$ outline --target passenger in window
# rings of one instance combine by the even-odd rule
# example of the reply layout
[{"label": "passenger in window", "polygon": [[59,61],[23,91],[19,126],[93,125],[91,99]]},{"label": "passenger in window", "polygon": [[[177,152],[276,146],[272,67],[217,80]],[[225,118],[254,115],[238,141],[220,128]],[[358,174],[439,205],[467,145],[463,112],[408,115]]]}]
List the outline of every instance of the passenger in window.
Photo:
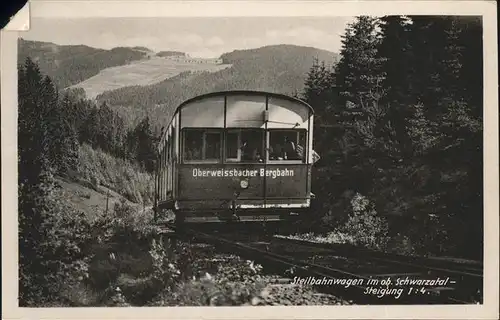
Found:
[{"label": "passenger in window", "polygon": [[252,153],[252,160],[253,160],[257,162],[263,162],[263,158],[258,149],[259,148],[255,148]]},{"label": "passenger in window", "polygon": [[201,160],[201,148],[200,148],[197,146],[195,141],[190,141],[186,153],[186,160]]},{"label": "passenger in window", "polygon": [[276,156],[273,146],[270,144],[267,150],[268,150],[269,154],[269,159],[271,160],[275,160]]},{"label": "passenger in window", "polygon": [[244,161],[248,161],[263,162],[262,156],[260,151],[258,147],[257,146],[253,146],[249,141],[244,141],[242,147],[241,146],[242,154],[242,160]]},{"label": "passenger in window", "polygon": [[298,154],[296,148],[295,143],[292,141],[286,136],[285,135],[284,151],[284,159],[287,160],[299,160]]},{"label": "passenger in window", "polygon": [[270,159],[271,160],[283,160],[283,147],[278,143],[277,142],[274,146],[274,147],[270,145],[269,149]]},{"label": "passenger in window", "polygon": [[212,135],[207,135],[206,142],[205,158],[203,159],[219,159],[220,153],[220,135],[216,134],[210,134]]},{"label": "passenger in window", "polygon": [[242,160],[245,161],[250,161],[254,160],[255,154],[255,148],[252,148],[252,147],[249,142],[250,141],[244,141],[242,147],[241,146],[242,154]]},{"label": "passenger in window", "polygon": [[246,161],[252,160],[251,159],[249,149],[248,141],[243,141],[241,147],[240,146],[241,154],[241,160]]}]

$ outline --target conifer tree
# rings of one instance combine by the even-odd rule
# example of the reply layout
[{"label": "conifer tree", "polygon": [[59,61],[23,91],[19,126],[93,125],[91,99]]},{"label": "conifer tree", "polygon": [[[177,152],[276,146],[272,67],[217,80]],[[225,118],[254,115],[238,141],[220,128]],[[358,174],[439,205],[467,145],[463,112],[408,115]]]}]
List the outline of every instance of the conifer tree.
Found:
[{"label": "conifer tree", "polygon": [[376,30],[378,23],[378,19],[366,16],[358,16],[353,23],[349,24],[342,38],[341,58],[336,68],[336,83],[341,89],[341,98],[340,103],[349,107],[364,108],[373,101],[378,101],[383,94],[382,89],[382,76],[380,73],[380,66],[381,60],[377,57],[377,52],[380,40]]},{"label": "conifer tree", "polygon": [[324,159],[328,158],[326,153],[332,150],[332,146],[336,141],[328,141],[328,136],[337,131],[332,130],[338,119],[338,115],[340,111],[338,107],[338,93],[335,84],[335,76],[333,67],[327,66],[324,61],[320,62],[315,59],[305,81],[304,95],[304,100],[310,104],[315,109],[315,118],[314,135],[317,142],[315,146],[316,150],[321,153]]},{"label": "conifer tree", "polygon": [[19,276],[20,298],[22,302],[31,297],[43,293],[43,275],[44,271],[42,253],[40,246],[44,239],[44,231],[42,227],[44,220],[44,211],[48,208],[47,196],[50,192],[52,171],[50,164],[50,136],[46,120],[48,116],[48,109],[43,100],[44,93],[42,85],[43,81],[39,68],[29,57],[24,66],[20,66],[18,70],[18,199],[19,233]]},{"label": "conifer tree", "polygon": [[83,138],[82,140],[90,144],[94,148],[98,148],[99,134],[99,111],[97,106],[93,105],[88,112],[87,118],[83,126]]},{"label": "conifer tree", "polygon": [[344,156],[345,172],[350,178],[346,177],[345,182],[352,188],[369,188],[373,181],[374,168],[383,164],[374,164],[375,160],[380,162],[393,156],[392,146],[385,141],[392,130],[383,120],[385,116],[385,106],[381,103],[381,99],[384,95],[384,89],[383,84],[384,74],[381,69],[382,60],[378,53],[381,38],[378,32],[379,22],[377,18],[365,16],[356,17],[354,22],[348,25],[342,40],[341,58],[335,69],[336,84],[339,89],[339,106],[342,110],[341,119],[345,128],[342,140],[342,149]]},{"label": "conifer tree", "polygon": [[47,117],[43,120],[47,123],[49,138],[49,160],[52,167],[57,174],[65,174],[72,170],[76,170],[78,153],[78,139],[76,131],[73,125],[71,110],[71,105],[68,101],[61,103],[56,89],[50,78],[46,76],[41,84],[42,90],[42,95],[41,99],[44,106],[47,110]]},{"label": "conifer tree", "polygon": [[134,131],[134,138],[136,139],[137,147],[136,151],[137,153],[137,160],[146,170],[150,172],[154,171],[154,162],[156,158],[156,153],[155,151],[157,139],[154,136],[152,128],[150,124],[149,116],[146,116],[137,126]]},{"label": "conifer tree", "polygon": [[408,122],[412,112],[411,108],[416,104],[411,91],[412,89],[412,77],[415,70],[413,54],[409,39],[410,35],[409,22],[409,18],[398,16],[386,16],[381,18],[381,41],[378,50],[378,55],[381,59],[381,69],[384,75],[383,81],[383,85],[385,93],[381,100],[386,107],[387,112],[384,121],[390,124],[394,132],[384,131],[389,135],[393,134],[393,138],[397,144],[398,155],[404,159],[408,159],[412,157],[412,145],[407,132]]},{"label": "conifer tree", "polygon": [[332,68],[326,65],[324,61],[320,62],[315,58],[313,64],[307,75],[304,91],[304,99],[310,104],[315,106],[315,110],[319,113],[318,121],[325,115],[332,111],[331,109],[334,107],[336,98],[335,83],[334,73]]}]

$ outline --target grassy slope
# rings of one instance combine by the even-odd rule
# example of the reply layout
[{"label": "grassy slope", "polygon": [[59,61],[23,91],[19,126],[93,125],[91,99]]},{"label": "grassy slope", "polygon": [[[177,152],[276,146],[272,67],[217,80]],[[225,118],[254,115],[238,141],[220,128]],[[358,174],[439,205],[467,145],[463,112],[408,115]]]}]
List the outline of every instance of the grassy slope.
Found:
[{"label": "grassy slope", "polygon": [[86,216],[91,220],[99,216],[97,212],[106,212],[106,206],[108,206],[108,212],[112,212],[115,204],[124,201],[130,205],[136,207],[138,211],[141,209],[141,205],[128,201],[126,198],[112,190],[103,186],[99,186],[95,188],[89,183],[85,183],[85,181],[74,181],[59,177],[56,180],[59,185],[62,189],[63,195],[75,209],[85,213]]},{"label": "grassy slope", "polygon": [[94,185],[98,184],[113,190],[127,198],[127,199],[136,203],[144,203],[149,204],[153,202],[154,186],[154,179],[152,175],[147,173],[137,166],[127,161],[116,158],[102,151],[93,149],[87,145],[80,146],[79,156],[80,164],[79,170],[82,177],[87,181],[89,181]]},{"label": "grassy slope", "polygon": [[61,188],[64,196],[75,208],[83,212],[91,219],[98,216],[98,212],[105,212],[108,206],[108,212],[112,212],[116,203],[125,202],[139,211],[145,207],[149,207],[153,201],[154,183],[153,176],[143,171],[136,166],[126,161],[115,158],[99,150],[95,150],[87,145],[80,146],[79,155],[80,164],[78,173],[73,174],[71,178],[66,178],[58,177],[57,182]]},{"label": "grassy slope", "polygon": [[84,89],[88,98],[94,98],[105,91],[109,91],[128,86],[144,86],[151,85],[178,75],[183,72],[189,71],[198,72],[215,72],[230,67],[230,65],[217,65],[212,63],[200,64],[179,62],[158,57],[152,57],[147,60],[136,61],[126,65],[108,68],[101,71],[96,75],[71,87],[80,88]]}]

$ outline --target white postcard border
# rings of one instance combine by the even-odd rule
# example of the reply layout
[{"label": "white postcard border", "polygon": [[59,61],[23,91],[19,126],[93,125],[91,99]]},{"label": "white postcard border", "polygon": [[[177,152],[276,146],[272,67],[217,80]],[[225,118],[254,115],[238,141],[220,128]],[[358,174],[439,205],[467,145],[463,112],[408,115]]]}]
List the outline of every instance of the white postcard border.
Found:
[{"label": "white postcard border", "polygon": [[[2,181],[2,319],[34,318],[62,318],[66,319],[113,318],[131,319],[140,318],[157,319],[161,318],[246,319],[281,319],[378,318],[485,319],[498,318],[499,215],[498,198],[498,84],[496,2],[492,1],[288,1],[81,1],[77,2],[63,1],[34,1],[24,7],[1,33],[1,79]],[[17,39],[29,26],[29,17],[64,17],[71,18],[94,17],[162,17],[260,16],[352,16],[363,15],[416,14],[441,15],[483,15],[484,45],[484,234],[484,304],[472,306],[377,306],[257,307],[176,307],[98,308],[17,308],[18,287],[17,185]]]}]

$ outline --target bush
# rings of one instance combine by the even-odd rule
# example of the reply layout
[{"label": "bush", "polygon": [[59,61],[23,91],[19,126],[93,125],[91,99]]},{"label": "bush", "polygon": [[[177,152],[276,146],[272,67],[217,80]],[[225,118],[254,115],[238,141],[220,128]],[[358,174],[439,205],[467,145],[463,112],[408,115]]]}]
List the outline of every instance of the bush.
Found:
[{"label": "bush", "polygon": [[[37,207],[33,209],[34,214],[28,215],[24,212],[20,212],[20,290],[19,298],[20,305],[28,307],[122,305],[128,305],[127,300],[136,304],[143,304],[153,298],[164,286],[167,275],[174,274],[171,269],[155,265],[156,256],[149,254],[150,241],[158,232],[153,223],[153,214],[151,210],[137,210],[124,202],[116,203],[113,215],[105,215],[101,212],[90,219],[84,214],[73,209],[64,198],[61,190],[54,188],[51,182],[37,186],[45,191],[45,195]],[[163,270],[161,275],[158,270]]]},{"label": "bush", "polygon": [[235,265],[226,260],[227,264],[219,262],[215,277],[207,273],[203,276],[199,278],[194,277],[178,283],[173,288],[173,290],[163,292],[153,304],[159,306],[224,306],[253,305],[262,304],[263,300],[261,297],[266,284],[260,277],[259,273],[261,269],[261,265],[253,266],[253,263],[245,264],[234,256]]},{"label": "bush", "polygon": [[20,211],[20,280],[20,289],[19,298],[21,306],[45,306],[64,302],[67,298],[62,294],[68,286],[74,285],[77,280],[87,278],[88,259],[85,253],[91,245],[93,240],[91,231],[92,226],[83,213],[76,210],[67,203],[58,189],[54,188],[52,183],[49,182],[38,186],[46,192],[42,200],[44,204],[33,207],[31,212]]},{"label": "bush", "polygon": [[79,148],[79,160],[81,164],[79,170],[84,179],[91,181],[95,181],[111,189],[124,196],[130,201],[137,203],[141,203],[152,204],[154,199],[154,179],[152,175],[139,168],[139,166],[125,160],[114,157],[100,150],[96,150],[85,144]]},{"label": "bush", "polygon": [[96,236],[97,241],[89,268],[91,288],[100,292],[106,292],[105,297],[101,302],[107,305],[143,305],[155,297],[158,293],[173,286],[180,273],[176,268],[172,258],[168,253],[161,239],[157,241],[156,237],[160,232],[154,222],[152,210],[138,210],[123,201],[115,204],[113,215],[103,216],[96,221],[96,229],[99,230]]},{"label": "bush", "polygon": [[386,249],[389,238],[388,237],[388,222],[383,218],[378,216],[373,203],[372,203],[365,197],[358,193],[351,199],[352,212],[347,221],[340,229],[341,232],[347,235],[354,245],[361,245],[371,249],[384,250]]}]

